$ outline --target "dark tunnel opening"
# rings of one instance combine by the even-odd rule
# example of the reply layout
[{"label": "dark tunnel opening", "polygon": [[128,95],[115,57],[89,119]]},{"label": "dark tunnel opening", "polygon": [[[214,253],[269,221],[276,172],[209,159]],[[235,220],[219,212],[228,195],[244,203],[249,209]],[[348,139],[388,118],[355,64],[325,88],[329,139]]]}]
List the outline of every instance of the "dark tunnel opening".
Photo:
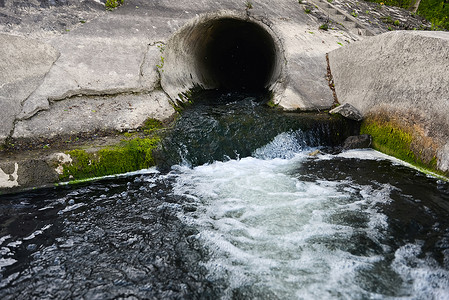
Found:
[{"label": "dark tunnel opening", "polygon": [[282,44],[273,30],[264,24],[252,19],[246,15],[225,11],[202,15],[192,19],[176,32],[167,43],[164,52],[163,67],[160,68],[161,86],[175,103],[183,103],[188,101],[192,93],[203,90],[217,90],[223,92],[248,92],[263,95],[275,99],[285,86],[285,58]]},{"label": "dark tunnel opening", "polygon": [[260,26],[254,23],[242,20],[226,18],[212,21],[204,32],[207,35],[202,37],[203,44],[198,52],[196,57],[197,63],[202,71],[202,75],[207,77],[206,82],[212,82],[215,87],[219,89],[234,90],[260,90],[267,87],[272,77],[276,62],[276,48],[272,37]]}]

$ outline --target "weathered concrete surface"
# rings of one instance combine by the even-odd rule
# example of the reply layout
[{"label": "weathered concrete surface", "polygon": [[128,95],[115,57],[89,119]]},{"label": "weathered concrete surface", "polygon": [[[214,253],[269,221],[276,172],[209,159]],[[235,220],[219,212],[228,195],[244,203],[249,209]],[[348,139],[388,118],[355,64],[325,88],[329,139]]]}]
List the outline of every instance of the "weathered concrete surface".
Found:
[{"label": "weathered concrete surface", "polygon": [[407,10],[396,7],[389,6],[367,1],[349,0],[335,0],[331,1],[323,0],[311,0],[311,4],[317,4],[325,13],[329,17],[331,26],[337,26],[341,24],[351,31],[357,34],[366,33],[366,29],[370,32],[375,35],[395,30],[430,30],[432,24],[418,15],[414,14]]},{"label": "weathered concrete surface", "polygon": [[[90,19],[85,23],[79,23],[66,33],[49,35],[45,30],[38,28],[43,34],[33,34],[62,54],[50,69],[46,69],[45,76],[24,95],[17,97],[4,97],[5,106],[12,106],[15,112],[9,115],[9,127],[4,130],[3,137],[9,136],[17,138],[43,135],[47,137],[63,133],[75,133],[74,127],[86,130],[130,128],[125,124],[138,124],[133,120],[126,120],[126,115],[118,117],[114,106],[108,107],[109,102],[105,102],[104,119],[116,119],[115,122],[90,122],[90,114],[79,116],[78,123],[85,123],[85,126],[71,124],[55,111],[64,105],[58,103],[75,97],[79,100],[93,96],[121,95],[121,99],[131,102],[136,93],[150,94],[159,84],[159,71],[157,65],[161,65],[161,57],[166,56],[163,76],[170,76],[170,63],[169,54],[161,53],[161,48],[173,34],[187,22],[198,15],[223,10],[229,11],[229,15],[238,15],[245,19],[265,27],[275,40],[279,41],[278,54],[282,61],[280,76],[273,81],[272,87],[275,92],[275,102],[287,109],[319,109],[329,107],[333,102],[332,94],[327,87],[325,53],[352,40],[351,36],[341,31],[318,31],[319,23],[315,17],[304,13],[302,6],[293,1],[280,1],[273,5],[271,1],[254,2],[248,16],[242,1],[198,1],[160,1],[156,3],[140,0],[130,0],[114,12],[103,12],[95,11],[95,18]],[[166,109],[164,114],[158,114],[158,118],[168,118],[175,111]],[[27,64],[24,60],[24,66],[15,69],[25,73]],[[169,95],[174,101],[178,93],[173,93],[168,89]],[[153,108],[145,104],[145,110],[149,115]],[[39,111],[48,111],[45,118],[39,116]],[[166,98],[162,108],[171,102]],[[12,54],[5,52],[2,56],[8,57]],[[28,47],[28,51],[34,51],[34,47]],[[16,122],[16,128],[10,127]]]},{"label": "weathered concrete surface", "polygon": [[9,192],[20,191],[24,189],[39,186],[51,185],[58,181],[59,175],[62,175],[62,165],[70,161],[70,156],[67,155],[61,152],[51,153],[45,153],[41,151],[28,153],[27,157],[17,157],[8,161],[0,161],[0,195],[4,192]]},{"label": "weathered concrete surface", "polygon": [[0,34],[0,114],[0,145],[11,133],[14,122],[22,107],[22,104],[41,83],[59,55],[58,51],[49,45],[20,37]]},{"label": "weathered concrete surface", "polygon": [[115,129],[121,131],[125,131],[134,129],[142,125],[146,119],[150,118],[163,120],[170,116],[175,112],[169,101],[168,96],[163,92],[159,90],[148,93],[130,94],[122,94],[111,96],[73,97],[64,101],[55,102],[52,106],[51,110],[44,110],[35,115],[33,118],[22,120],[17,122],[14,133],[13,138],[52,137],[62,134],[77,134],[92,131],[92,128]]},{"label": "weathered concrete surface", "polygon": [[414,150],[426,156],[428,160],[435,156],[438,169],[444,172],[449,172],[449,104],[449,32],[433,32],[397,31],[384,34],[352,44],[329,53],[330,65],[335,84],[335,89],[340,103],[348,103],[359,109],[364,116],[380,117],[392,119],[403,128],[412,128],[417,140]]},{"label": "weathered concrete surface", "polygon": [[[2,79],[0,91],[3,111],[9,111],[0,120],[0,145],[6,137],[18,139],[75,135],[84,132],[133,129],[140,126],[146,118],[167,119],[175,113],[171,103],[177,101],[178,94],[202,82],[191,80],[190,73],[196,67],[189,62],[189,55],[184,56],[170,48],[176,44],[176,36],[186,37],[182,30],[193,24],[202,25],[202,20],[221,15],[258,25],[270,36],[276,45],[276,64],[267,85],[274,93],[274,102],[286,109],[314,109],[329,108],[334,102],[332,93],[328,86],[325,53],[360,39],[339,26],[334,30],[324,31],[318,29],[327,15],[312,8],[312,14],[305,14],[303,5],[291,0],[280,0],[275,2],[267,0],[253,1],[253,9],[246,9],[244,1],[239,0],[219,1],[208,0],[196,1],[169,1],[125,0],[125,4],[113,12],[105,12],[103,1],[93,0],[78,1],[67,0],[64,5],[52,6],[45,1],[5,0],[0,3],[0,31],[26,37],[20,50],[26,57],[16,59],[22,64],[11,63],[17,51],[11,47],[18,38],[14,36],[4,36],[5,42],[0,44],[0,66],[8,70],[17,88],[6,89]],[[36,154],[24,158],[0,157],[0,188],[35,186],[50,182],[57,177],[56,169],[50,172],[42,165],[35,167]],[[39,158],[50,168],[54,168],[52,161],[46,154]],[[199,50],[187,42],[183,51]],[[48,177],[41,176],[41,182],[34,169],[48,173]],[[162,83],[163,91],[159,86],[161,73]],[[37,53],[46,53],[46,59]],[[164,83],[176,82],[170,86]]]}]

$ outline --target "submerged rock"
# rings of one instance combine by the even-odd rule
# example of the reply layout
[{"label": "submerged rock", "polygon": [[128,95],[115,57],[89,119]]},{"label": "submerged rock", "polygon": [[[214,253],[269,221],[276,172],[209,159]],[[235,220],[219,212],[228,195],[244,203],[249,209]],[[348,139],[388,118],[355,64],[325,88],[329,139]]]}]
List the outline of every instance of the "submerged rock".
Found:
[{"label": "submerged rock", "polygon": [[345,150],[354,149],[367,148],[371,147],[372,143],[372,139],[371,135],[365,134],[357,136],[351,136],[346,139],[343,145],[343,149]]},{"label": "submerged rock", "polygon": [[321,152],[320,150],[316,150],[307,154],[310,156],[314,156],[313,157],[318,155],[322,153]]}]

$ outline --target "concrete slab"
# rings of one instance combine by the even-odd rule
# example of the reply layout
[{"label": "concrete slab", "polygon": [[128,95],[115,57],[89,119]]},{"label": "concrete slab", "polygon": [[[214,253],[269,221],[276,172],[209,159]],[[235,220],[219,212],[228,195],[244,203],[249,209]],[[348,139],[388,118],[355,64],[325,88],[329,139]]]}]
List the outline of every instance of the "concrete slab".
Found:
[{"label": "concrete slab", "polygon": [[409,130],[416,137],[416,141],[412,146],[418,157],[423,156],[423,161],[437,160],[437,167],[444,172],[449,172],[449,156],[447,152],[449,142],[449,87],[448,83],[449,73],[449,32],[396,31],[369,38],[329,53],[330,65],[335,84],[335,89],[340,103],[348,103],[354,106],[365,116],[370,116],[390,120]]},{"label": "concrete slab", "polygon": [[50,73],[46,77],[43,83],[25,103],[19,118],[24,119],[29,118],[40,110],[49,108],[48,101],[61,100],[77,95],[102,95],[148,91],[154,89],[159,77],[154,67],[152,72],[145,72],[146,79],[142,79],[143,64],[149,50],[145,41],[133,38],[122,39],[95,37],[70,37],[63,36],[51,41],[61,52],[61,56]]},{"label": "concrete slab", "polygon": [[16,117],[20,111],[22,104],[29,96],[41,83],[48,71],[59,56],[59,52],[50,45],[33,40],[11,35],[0,34],[0,106],[1,104],[0,117],[1,122],[0,131],[0,144],[10,135]]},{"label": "concrete slab", "polygon": [[286,91],[279,96],[279,105],[288,110],[300,109],[303,110],[315,110],[326,109],[332,106],[334,101],[332,92],[329,87],[329,83],[326,77],[327,73],[327,68],[326,53],[348,44],[348,42],[353,41],[352,37],[346,32],[338,31],[327,31],[319,30],[317,24],[311,25],[288,22],[277,22],[275,25],[277,32],[281,33],[284,43],[286,62],[287,60],[287,80]]},{"label": "concrete slab", "polygon": [[159,90],[148,93],[132,94],[123,94],[112,96],[73,97],[64,101],[55,102],[52,106],[50,110],[41,111],[32,118],[24,120],[18,121],[12,138],[27,138],[38,137],[51,138],[61,134],[73,134],[89,132],[93,130],[112,130],[125,131],[134,129],[142,125],[146,119],[151,118],[162,120],[170,118],[175,112],[169,101],[168,96],[163,92]]}]

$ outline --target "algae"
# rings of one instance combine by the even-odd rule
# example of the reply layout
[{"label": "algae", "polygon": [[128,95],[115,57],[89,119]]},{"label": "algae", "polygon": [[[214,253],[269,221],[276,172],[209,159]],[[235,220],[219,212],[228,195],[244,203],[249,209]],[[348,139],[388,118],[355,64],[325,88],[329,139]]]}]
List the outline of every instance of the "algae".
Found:
[{"label": "algae", "polygon": [[119,144],[103,148],[97,151],[90,152],[83,149],[79,149],[71,150],[66,152],[72,158],[72,162],[63,165],[63,172],[59,180],[81,180],[109,175],[120,174],[148,168],[154,166],[154,161],[152,151],[158,146],[160,139],[156,132],[162,128],[162,124],[159,120],[151,119],[147,119],[139,131],[134,134],[125,133],[124,138]]},{"label": "algae", "polygon": [[418,138],[406,129],[402,128],[393,122],[381,122],[380,121],[367,118],[361,123],[360,134],[368,134],[372,136],[373,141],[372,146],[374,149],[397,158],[412,165],[425,173],[434,175],[447,176],[445,173],[437,169],[437,159],[434,155],[430,160],[423,159],[422,150],[417,151],[414,144]]}]

